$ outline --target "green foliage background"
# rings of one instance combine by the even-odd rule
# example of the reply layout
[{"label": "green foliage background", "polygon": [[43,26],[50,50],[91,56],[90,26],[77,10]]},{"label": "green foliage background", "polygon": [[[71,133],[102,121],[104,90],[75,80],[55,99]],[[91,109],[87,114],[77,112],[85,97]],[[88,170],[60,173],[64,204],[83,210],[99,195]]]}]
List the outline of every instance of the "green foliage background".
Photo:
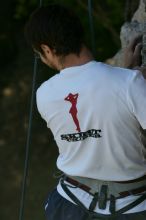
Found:
[{"label": "green foliage background", "polygon": [[[124,14],[125,0],[118,1],[112,0],[96,0],[92,2],[94,10],[94,26],[95,28],[97,59],[103,60],[110,56],[114,54],[116,50],[120,47],[120,43],[119,36],[120,27],[124,20]],[[0,20],[1,28],[0,41],[0,45],[2,52],[0,56],[2,63],[3,64],[14,56],[14,58],[16,54],[17,40],[18,34],[21,30],[23,32],[24,25],[30,13],[38,6],[40,1],[34,0],[9,0],[4,2],[3,2],[0,10],[1,14],[1,22]],[[87,43],[90,47],[90,36],[88,16],[87,0],[53,0],[55,1],[47,0],[43,0],[43,5],[47,5],[49,3],[58,3],[70,6],[70,7],[74,8],[80,17],[86,29],[87,37]],[[7,47],[9,53],[5,52]]]},{"label": "green foliage background", "polygon": [[[0,215],[0,220],[18,220],[21,188],[21,184],[22,180],[24,163],[26,137],[28,126],[28,119],[31,90],[31,86],[33,67],[33,55],[31,49],[27,46],[23,33],[25,24],[31,12],[39,5],[39,1],[35,0],[8,0],[1,2],[0,13],[1,18],[0,21],[0,69],[1,73],[0,78],[0,96],[1,102],[0,109],[1,113],[0,118],[0,154],[1,168],[0,166],[1,176],[0,187],[2,190],[1,196]],[[52,136],[51,132],[46,129],[46,124],[41,120],[40,116],[37,112],[36,107],[34,107],[34,113],[30,154],[29,173],[28,177],[24,219],[29,220],[44,220],[43,203],[47,193],[52,189],[55,184],[56,180],[52,178],[52,174],[55,168],[55,161],[58,153],[57,148]],[[125,0],[118,1],[116,0],[93,0],[93,7],[94,24],[96,44],[96,60],[103,61],[108,58],[113,56],[120,47],[120,40],[119,38],[120,28],[124,20]],[[81,19],[86,31],[86,44],[91,48],[91,40],[88,15],[87,0],[58,0],[54,1],[44,0],[43,5],[50,3],[60,3],[69,6],[75,10]],[[37,78],[37,87],[45,80],[52,76],[53,72],[39,62],[39,72]]]},{"label": "green foliage background", "polygon": [[[104,59],[114,53],[120,45],[119,36],[120,27],[124,19],[124,13],[123,13],[125,5],[125,1],[123,0],[119,1],[107,0],[101,1],[103,0],[97,0],[92,2],[94,10],[94,24],[96,32],[96,43],[98,52],[97,54],[97,58],[101,60]],[[70,6],[70,7],[75,8],[76,11],[80,17],[87,31],[87,42],[90,42],[89,29],[88,12],[87,3],[89,2],[86,0],[58,0],[54,1],[44,0],[42,5],[46,5],[49,3],[58,3]],[[33,0],[28,1],[26,0],[17,0],[14,17],[19,20],[25,20],[31,11],[38,6],[39,1]],[[109,44],[109,39],[111,42],[111,44]],[[107,48],[107,50],[106,50],[102,48]],[[90,45],[90,43],[86,44]],[[111,47],[109,46],[112,45]]]}]

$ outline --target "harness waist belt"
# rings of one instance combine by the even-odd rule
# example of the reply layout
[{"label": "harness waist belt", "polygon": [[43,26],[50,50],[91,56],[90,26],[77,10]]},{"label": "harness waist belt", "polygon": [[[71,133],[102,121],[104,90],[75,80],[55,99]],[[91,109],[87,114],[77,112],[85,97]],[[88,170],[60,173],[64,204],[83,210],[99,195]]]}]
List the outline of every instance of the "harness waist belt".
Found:
[{"label": "harness waist belt", "polygon": [[123,181],[115,181],[113,182],[125,184],[130,183],[134,183],[142,181],[142,180],[146,180],[146,175],[143,176],[133,180]]},{"label": "harness waist belt", "polygon": [[[90,187],[86,185],[81,183],[78,181],[67,176],[65,176],[64,180],[76,187],[77,187],[83,190],[92,195],[93,194],[96,192],[92,193],[93,191]],[[146,186],[142,186],[134,189],[131,189],[127,191],[125,191],[119,192],[119,195],[121,195],[116,198],[122,198],[130,195],[134,195],[142,193],[145,191],[146,191]],[[141,178],[136,179],[135,182],[139,182],[139,181],[143,180],[144,177],[146,178],[146,174],[145,176]],[[123,183],[121,182],[116,182],[119,183]],[[126,182],[128,182],[127,180]],[[124,182],[125,184],[125,181]]]}]

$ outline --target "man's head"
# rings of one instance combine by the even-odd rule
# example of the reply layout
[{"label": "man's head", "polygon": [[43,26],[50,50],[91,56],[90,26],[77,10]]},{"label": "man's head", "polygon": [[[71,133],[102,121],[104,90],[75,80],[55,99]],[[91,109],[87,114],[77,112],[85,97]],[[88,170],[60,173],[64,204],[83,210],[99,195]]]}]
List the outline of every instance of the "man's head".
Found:
[{"label": "man's head", "polygon": [[[50,5],[46,7],[42,7],[33,12],[26,26],[25,32],[28,41],[31,45],[34,50],[39,53],[41,58],[43,62],[52,67],[53,67],[53,56],[61,57],[62,58],[70,54],[74,54],[79,55],[84,42],[84,32],[82,26],[78,17],[69,9],[65,7],[60,5],[54,4],[55,5]],[[46,60],[46,56],[48,56],[48,60]]]}]

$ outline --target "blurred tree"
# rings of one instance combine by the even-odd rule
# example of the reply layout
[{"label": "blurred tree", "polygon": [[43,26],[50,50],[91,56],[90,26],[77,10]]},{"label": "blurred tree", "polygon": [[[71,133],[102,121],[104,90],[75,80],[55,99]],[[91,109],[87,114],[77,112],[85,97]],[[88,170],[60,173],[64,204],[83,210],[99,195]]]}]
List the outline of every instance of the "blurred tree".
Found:
[{"label": "blurred tree", "polygon": [[[0,33],[0,51],[1,49],[0,56],[0,65],[1,67],[5,66],[5,65],[13,60],[16,56],[16,51],[17,51],[16,47],[16,43],[14,39],[13,24],[14,4],[13,6],[14,1],[12,0],[13,1],[7,0],[9,1],[3,1],[1,2],[0,13],[0,28],[1,26]],[[7,11],[7,15],[6,13]]]}]

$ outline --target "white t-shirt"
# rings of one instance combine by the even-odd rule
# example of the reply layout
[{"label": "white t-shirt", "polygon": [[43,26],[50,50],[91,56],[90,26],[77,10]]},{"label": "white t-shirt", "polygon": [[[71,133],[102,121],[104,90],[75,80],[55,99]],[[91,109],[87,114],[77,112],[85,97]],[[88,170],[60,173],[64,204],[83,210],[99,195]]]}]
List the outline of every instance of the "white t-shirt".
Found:
[{"label": "white t-shirt", "polygon": [[137,71],[130,70],[117,67],[113,67],[96,61],[92,61],[84,65],[67,68],[63,70],[47,81],[43,83],[37,91],[37,106],[42,118],[47,122],[47,127],[51,129],[59,149],[59,155],[57,161],[58,168],[65,173],[71,176],[78,176],[110,181],[120,181],[131,180],[143,176],[146,172],[146,150],[142,141],[142,135],[140,131],[140,126],[146,130],[146,81],[141,74]]}]

